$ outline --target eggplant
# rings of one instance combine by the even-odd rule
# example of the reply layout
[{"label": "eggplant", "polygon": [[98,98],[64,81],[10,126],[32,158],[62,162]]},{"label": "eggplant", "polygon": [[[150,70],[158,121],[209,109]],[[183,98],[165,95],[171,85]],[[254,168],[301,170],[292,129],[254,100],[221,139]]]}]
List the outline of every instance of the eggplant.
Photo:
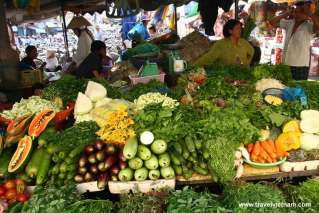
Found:
[{"label": "eggplant", "polygon": [[118,153],[118,156],[119,160],[125,162],[126,160],[126,158],[124,156],[122,151]]},{"label": "eggplant", "polygon": [[87,172],[84,176],[84,180],[87,182],[89,182],[93,180],[93,175],[91,173]]},{"label": "eggplant", "polygon": [[85,167],[79,167],[78,172],[79,174],[83,175],[87,172],[87,168]]},{"label": "eggplant", "polygon": [[110,156],[109,157],[105,159],[104,164],[105,162],[105,168],[108,169],[110,168],[115,164],[116,160],[116,156],[114,155]]},{"label": "eggplant", "polygon": [[100,151],[104,149],[104,142],[100,140],[97,140],[94,145],[94,147],[95,149]]},{"label": "eggplant", "polygon": [[105,188],[107,184],[108,179],[109,181],[109,177],[107,173],[102,173],[104,174],[100,174],[97,181],[97,187],[100,189],[105,189]]},{"label": "eggplant", "polygon": [[112,175],[111,178],[112,181],[118,181],[118,179],[117,175]]},{"label": "eggplant", "polygon": [[84,149],[84,150],[86,154],[87,155],[91,155],[94,151],[94,146],[92,145],[86,145]]},{"label": "eggplant", "polygon": [[102,151],[98,151],[96,154],[96,159],[99,161],[103,161],[105,158],[105,153]]},{"label": "eggplant", "polygon": [[105,150],[105,151],[107,155],[111,155],[115,154],[116,150],[116,147],[115,146],[111,144],[107,144]]},{"label": "eggplant", "polygon": [[91,154],[88,158],[88,160],[90,164],[94,164],[98,162],[97,161],[95,154]]},{"label": "eggplant", "polygon": [[97,167],[99,171],[104,172],[108,169],[105,168],[105,166],[104,162],[100,162]]},{"label": "eggplant", "polygon": [[85,167],[88,162],[88,160],[85,156],[81,156],[83,157],[80,157],[79,162],[78,160],[79,167]]},{"label": "eggplant", "polygon": [[84,180],[83,176],[79,175],[76,175],[74,178],[75,182],[80,183],[84,181]]},{"label": "eggplant", "polygon": [[111,174],[112,175],[117,176],[120,171],[120,169],[117,165],[113,165],[115,166],[112,166],[110,170]]},{"label": "eggplant", "polygon": [[93,174],[98,174],[98,167],[94,164],[90,166],[90,172]]},{"label": "eggplant", "polygon": [[124,161],[120,161],[119,166],[121,170],[126,168],[127,167],[127,163]]}]

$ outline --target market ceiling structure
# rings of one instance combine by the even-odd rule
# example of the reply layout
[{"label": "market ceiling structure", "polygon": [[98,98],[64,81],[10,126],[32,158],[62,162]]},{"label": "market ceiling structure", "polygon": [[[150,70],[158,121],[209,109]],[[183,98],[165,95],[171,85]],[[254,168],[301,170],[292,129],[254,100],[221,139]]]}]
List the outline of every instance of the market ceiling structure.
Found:
[{"label": "market ceiling structure", "polygon": [[12,23],[17,24],[25,22],[32,22],[41,20],[56,16],[61,14],[61,5],[64,11],[68,11],[73,12],[77,14],[81,14],[99,12],[106,10],[109,17],[114,18],[119,18],[130,15],[136,13],[139,8],[147,11],[151,11],[157,9],[161,5],[174,4],[178,6],[185,4],[192,0],[41,0],[40,7],[39,11],[35,12],[31,15],[27,13],[26,9],[18,9],[13,5],[12,0],[6,0],[6,16]]}]

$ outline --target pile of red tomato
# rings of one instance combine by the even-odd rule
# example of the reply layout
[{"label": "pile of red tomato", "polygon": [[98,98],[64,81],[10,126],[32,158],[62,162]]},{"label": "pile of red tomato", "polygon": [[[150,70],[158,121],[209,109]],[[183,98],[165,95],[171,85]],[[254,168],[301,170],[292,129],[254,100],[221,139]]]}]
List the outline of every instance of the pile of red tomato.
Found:
[{"label": "pile of red tomato", "polygon": [[4,206],[3,206],[1,207],[1,203],[4,205],[4,204],[8,204],[9,205],[16,202],[23,202],[27,201],[30,197],[26,192],[26,185],[24,181],[20,179],[16,179],[14,180],[8,180],[2,184],[0,186],[0,202],[1,200],[0,206],[0,211],[1,213],[1,208],[4,208]]}]

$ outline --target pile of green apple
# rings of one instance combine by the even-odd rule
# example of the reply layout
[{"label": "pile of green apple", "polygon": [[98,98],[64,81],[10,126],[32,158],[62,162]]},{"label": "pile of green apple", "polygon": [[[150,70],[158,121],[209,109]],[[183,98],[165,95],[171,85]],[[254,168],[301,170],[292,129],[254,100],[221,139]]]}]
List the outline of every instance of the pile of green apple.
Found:
[{"label": "pile of green apple", "polygon": [[143,181],[148,179],[152,180],[156,180],[162,178],[167,179],[171,179],[175,178],[175,174],[174,170],[171,166],[171,161],[170,157],[168,153],[166,153],[168,147],[167,143],[163,140],[158,139],[154,141],[154,134],[148,131],[144,131],[140,136],[139,140],[136,138],[132,138],[128,141],[124,147],[123,151],[123,155],[127,162],[127,167],[120,171],[118,177],[120,181],[130,181],[134,180],[139,181]]}]

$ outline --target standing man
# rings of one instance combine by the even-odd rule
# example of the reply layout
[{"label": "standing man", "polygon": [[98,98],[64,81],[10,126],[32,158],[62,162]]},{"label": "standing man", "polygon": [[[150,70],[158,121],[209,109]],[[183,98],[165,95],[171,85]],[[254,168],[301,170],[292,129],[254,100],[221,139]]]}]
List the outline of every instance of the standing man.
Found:
[{"label": "standing man", "polygon": [[318,32],[319,26],[319,17],[311,12],[311,3],[313,2],[309,1],[300,1],[296,3],[294,9],[286,11],[285,13],[277,17],[270,21],[270,25],[273,27],[279,27],[286,30],[286,37],[283,52],[283,59],[284,63],[290,66],[292,74],[293,79],[298,80],[307,80],[308,78],[310,62],[310,50],[311,40],[316,32]]}]

